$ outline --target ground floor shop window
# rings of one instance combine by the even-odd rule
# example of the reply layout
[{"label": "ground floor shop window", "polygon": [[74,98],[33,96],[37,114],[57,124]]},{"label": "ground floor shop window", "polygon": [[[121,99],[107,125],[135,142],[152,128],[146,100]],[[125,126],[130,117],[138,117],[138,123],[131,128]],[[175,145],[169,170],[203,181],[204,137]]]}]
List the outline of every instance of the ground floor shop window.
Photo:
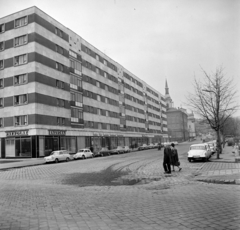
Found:
[{"label": "ground floor shop window", "polygon": [[110,149],[110,137],[102,137],[102,147],[104,147]]},{"label": "ground floor shop window", "polygon": [[16,138],[15,141],[15,151],[16,157],[31,157],[31,139],[30,137],[28,138]]},{"label": "ground floor shop window", "polygon": [[112,137],[110,138],[111,142],[111,149],[113,149],[117,147],[117,137]]},{"label": "ground floor shop window", "polygon": [[97,152],[101,150],[101,138],[103,137],[92,137],[91,140],[91,146],[89,147],[92,147],[93,152]]},{"label": "ground floor shop window", "polygon": [[118,137],[118,146],[123,146],[121,147],[125,146],[124,141],[124,137]]},{"label": "ground floor shop window", "polygon": [[59,142],[58,137],[45,137],[45,156],[51,155],[50,154],[51,152],[55,150],[59,150]]},{"label": "ground floor shop window", "polygon": [[15,139],[13,138],[9,139],[6,139],[5,145],[6,143],[5,150],[5,154],[6,152],[5,156],[8,157],[15,157]]},{"label": "ground floor shop window", "polygon": [[130,146],[130,138],[129,137],[125,137],[125,146]]},{"label": "ground floor shop window", "polygon": [[71,153],[75,153],[77,152],[76,145],[76,137],[61,137],[60,143],[61,147],[61,149],[67,150]]}]

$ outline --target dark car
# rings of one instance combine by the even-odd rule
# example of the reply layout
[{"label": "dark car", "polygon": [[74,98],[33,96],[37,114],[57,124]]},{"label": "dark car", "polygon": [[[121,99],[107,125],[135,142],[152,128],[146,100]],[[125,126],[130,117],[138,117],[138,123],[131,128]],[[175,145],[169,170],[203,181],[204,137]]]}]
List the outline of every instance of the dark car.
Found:
[{"label": "dark car", "polygon": [[117,147],[111,150],[111,154],[120,154],[125,153],[125,149],[123,147],[119,146],[117,146]]},{"label": "dark car", "polygon": [[104,147],[102,147],[101,150],[95,153],[94,152],[94,157],[103,156],[108,156],[112,153],[111,152],[108,148]]}]

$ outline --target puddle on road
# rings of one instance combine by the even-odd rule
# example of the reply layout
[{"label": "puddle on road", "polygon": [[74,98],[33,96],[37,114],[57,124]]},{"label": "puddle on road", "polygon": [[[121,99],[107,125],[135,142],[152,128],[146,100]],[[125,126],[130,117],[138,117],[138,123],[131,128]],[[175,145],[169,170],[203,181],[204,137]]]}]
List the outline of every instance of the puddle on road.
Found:
[{"label": "puddle on road", "polygon": [[116,171],[112,170],[112,166],[108,168],[99,172],[87,173],[81,173],[67,174],[63,180],[62,181],[63,184],[79,186],[79,187],[96,186],[117,186],[128,185],[130,186],[138,184],[146,184],[151,182],[160,180],[160,178],[149,178],[151,179],[143,178],[124,178],[125,175],[125,177],[129,174],[128,172],[120,171]]}]

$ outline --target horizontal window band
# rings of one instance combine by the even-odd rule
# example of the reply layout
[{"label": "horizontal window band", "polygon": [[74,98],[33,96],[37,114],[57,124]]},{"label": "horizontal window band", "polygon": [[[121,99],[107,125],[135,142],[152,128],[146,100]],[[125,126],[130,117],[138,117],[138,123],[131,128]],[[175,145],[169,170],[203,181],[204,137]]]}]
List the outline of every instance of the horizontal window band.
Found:
[{"label": "horizontal window band", "polygon": [[[46,75],[41,74],[37,72],[29,72],[31,73],[26,73],[27,75],[27,83],[25,83],[25,84],[34,82],[39,83],[55,88],[57,88],[56,85],[56,81],[60,81],[57,79],[55,79]],[[4,78],[4,87],[8,87],[17,86],[19,85],[14,85],[14,77],[16,76],[12,76],[10,77]],[[69,83],[61,81],[64,83],[64,88],[58,88],[60,89],[68,92],[70,91],[70,87]],[[23,84],[18,84],[21,85],[25,85]]]},{"label": "horizontal window band", "polygon": [[[51,59],[36,52],[32,52],[30,53],[26,53],[28,57],[27,60],[28,60],[26,64],[30,63],[31,62],[37,62],[54,69],[57,70],[56,67],[56,61]],[[12,58],[4,59],[4,68],[3,70],[7,68],[13,67],[17,67],[19,66],[14,66],[13,59],[14,61],[14,57],[10,57]],[[61,64],[63,67],[63,71],[59,71],[67,74],[69,74],[69,67],[62,64],[62,63],[58,63]],[[17,55],[20,56],[22,56],[21,55]],[[21,54],[23,55],[25,54]]]},{"label": "horizontal window band", "polygon": [[[26,95],[28,96],[27,104],[22,104],[23,105],[25,105],[35,103],[42,104],[46,105],[51,106],[68,109],[70,109],[70,105],[69,101],[59,98],[58,99],[60,100],[64,100],[64,106],[61,106],[61,101],[59,106],[58,107],[57,102],[57,98],[42,94],[36,93],[30,93]],[[15,96],[5,97],[4,100],[4,107],[8,107],[15,106],[14,103],[14,97],[19,95],[13,95]],[[21,106],[21,103],[20,105],[16,105],[18,106]]]},{"label": "horizontal window band", "polygon": [[[30,24],[34,22],[38,24],[49,31],[55,34],[55,28],[58,27],[54,25],[47,21],[37,14],[33,13],[34,14],[26,15],[27,17],[28,15],[28,23],[26,24]],[[5,32],[8,31],[15,29],[14,26],[14,20],[10,21],[5,23]],[[63,36],[59,38],[61,38],[67,42],[69,42],[69,35],[63,31]]]}]

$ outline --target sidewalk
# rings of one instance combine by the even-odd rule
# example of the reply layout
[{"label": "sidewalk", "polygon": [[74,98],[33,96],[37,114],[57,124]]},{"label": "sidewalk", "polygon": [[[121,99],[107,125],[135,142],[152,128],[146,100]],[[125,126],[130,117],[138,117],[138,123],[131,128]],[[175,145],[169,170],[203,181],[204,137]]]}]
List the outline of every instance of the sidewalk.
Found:
[{"label": "sidewalk", "polygon": [[220,154],[220,159],[217,159],[217,157],[215,153],[210,160],[211,162],[222,163],[230,163],[227,168],[222,167],[224,168],[213,170],[201,172],[200,170],[200,175],[195,178],[196,180],[205,182],[209,183],[228,184],[236,184],[240,185],[240,165],[238,160],[240,156],[236,156],[232,151],[234,149],[230,146],[226,146],[223,150],[222,154]]},{"label": "sidewalk", "polygon": [[33,158],[29,159],[0,159],[0,170],[6,170],[14,168],[17,168],[26,167],[44,164],[45,162],[44,158]]}]

